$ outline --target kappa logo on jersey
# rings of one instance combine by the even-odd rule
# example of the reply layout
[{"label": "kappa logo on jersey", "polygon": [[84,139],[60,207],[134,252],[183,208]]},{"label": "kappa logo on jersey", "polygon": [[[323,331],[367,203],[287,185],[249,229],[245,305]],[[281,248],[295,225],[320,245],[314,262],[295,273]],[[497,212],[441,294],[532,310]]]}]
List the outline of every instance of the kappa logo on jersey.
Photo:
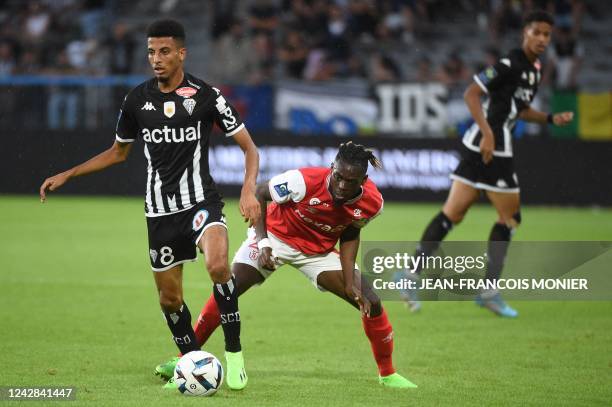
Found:
[{"label": "kappa logo on jersey", "polygon": [[207,211],[203,209],[197,212],[194,217],[192,223],[193,230],[196,231],[200,230],[203,227],[207,220],[209,215],[208,211]]},{"label": "kappa logo on jersey", "polygon": [[220,95],[218,89],[214,88],[218,95],[219,95],[216,100],[216,107],[220,114],[224,115],[226,117],[222,120],[225,130],[230,130],[236,126],[237,121],[231,109],[228,105],[224,97]]},{"label": "kappa logo on jersey", "polygon": [[191,116],[193,112],[196,102],[195,100],[191,98],[188,98],[183,101],[183,105],[189,114]]},{"label": "kappa logo on jersey", "polygon": [[158,255],[157,251],[153,249],[150,249],[149,252],[151,258],[153,263],[155,263]]},{"label": "kappa logo on jersey", "polygon": [[288,188],[288,184],[286,181],[285,183],[274,185],[274,189],[281,198],[289,195],[290,194],[290,190]]},{"label": "kappa logo on jersey", "polygon": [[191,87],[180,87],[182,88],[178,88],[175,92],[180,96],[185,98],[189,98],[196,94],[197,92],[197,90]]},{"label": "kappa logo on jersey", "polygon": [[156,109],[152,103],[153,102],[147,102],[142,106],[141,110],[148,110],[146,111],[156,110]]},{"label": "kappa logo on jersey", "polygon": [[195,141],[201,139],[201,121],[197,121],[197,127],[177,128],[171,128],[166,125],[161,129],[152,129],[144,128],[141,130],[143,137],[143,141],[158,144],[165,142],[168,143],[177,143]]},{"label": "kappa logo on jersey", "polygon": [[175,102],[173,101],[166,101],[168,102],[164,102],[164,113],[166,117],[171,118],[174,116],[175,112]]},{"label": "kappa logo on jersey", "polygon": [[321,204],[321,203],[320,199],[315,197],[316,198],[311,198],[309,202],[309,205],[314,206]]}]

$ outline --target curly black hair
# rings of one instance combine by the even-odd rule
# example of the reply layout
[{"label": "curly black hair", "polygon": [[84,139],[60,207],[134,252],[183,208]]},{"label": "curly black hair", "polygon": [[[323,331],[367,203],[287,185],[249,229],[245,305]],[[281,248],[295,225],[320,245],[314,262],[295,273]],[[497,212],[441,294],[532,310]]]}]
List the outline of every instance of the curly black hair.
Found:
[{"label": "curly black hair", "polygon": [[366,148],[362,145],[353,143],[352,141],[349,141],[340,145],[338,153],[335,159],[336,161],[340,160],[348,164],[358,166],[362,168],[364,172],[367,172],[368,164],[369,163],[376,169],[382,169],[382,164],[378,158],[374,154],[372,150]]}]

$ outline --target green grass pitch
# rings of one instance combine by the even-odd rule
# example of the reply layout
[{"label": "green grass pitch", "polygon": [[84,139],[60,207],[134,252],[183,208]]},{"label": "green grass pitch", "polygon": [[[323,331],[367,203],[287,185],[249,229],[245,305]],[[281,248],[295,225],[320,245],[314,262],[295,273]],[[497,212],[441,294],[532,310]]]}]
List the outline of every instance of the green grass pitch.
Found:
[{"label": "green grass pitch", "polygon": [[[224,386],[212,399],[192,399],[161,389],[162,382],[152,374],[154,366],[176,352],[159,308],[149,266],[145,222],[140,198],[78,198],[52,194],[43,206],[36,197],[0,196],[0,344],[0,386],[77,386],[77,401],[69,405],[138,406],[199,405],[231,406],[246,405],[419,405],[608,405],[612,399],[612,302],[513,302],[522,315],[516,320],[501,320],[469,303],[425,303],[422,313],[411,316],[400,302],[385,304],[395,330],[395,368],[420,386],[415,390],[390,390],[377,385],[377,372],[357,312],[331,295],[318,292],[294,268],[282,268],[264,285],[249,292],[240,301],[243,324],[242,339],[250,381],[245,392],[231,392]],[[522,226],[514,238],[518,240],[612,240],[612,209],[524,207]],[[440,205],[386,204],[385,213],[364,230],[363,240],[416,240]],[[485,240],[496,214],[489,206],[476,206],[450,236],[454,240]],[[185,266],[185,298],[195,316],[212,290],[202,261]],[[230,231],[230,258],[243,238],[246,226],[239,217],[235,200],[226,205]],[[222,333],[219,329],[205,349],[223,357]],[[58,405],[53,402],[38,402],[34,405]]]}]

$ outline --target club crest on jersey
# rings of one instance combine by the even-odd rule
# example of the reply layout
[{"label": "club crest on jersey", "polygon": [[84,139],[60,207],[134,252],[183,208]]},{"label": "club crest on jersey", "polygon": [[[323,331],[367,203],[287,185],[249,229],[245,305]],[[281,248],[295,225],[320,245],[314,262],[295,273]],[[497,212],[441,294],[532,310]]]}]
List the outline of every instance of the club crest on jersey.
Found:
[{"label": "club crest on jersey", "polygon": [[208,211],[207,211],[203,209],[196,213],[193,219],[192,224],[193,230],[196,231],[200,230],[204,225],[209,215]]},{"label": "club crest on jersey", "polygon": [[361,211],[362,213],[361,209],[354,209],[354,216],[358,218],[361,217]]},{"label": "club crest on jersey", "polygon": [[164,114],[166,117],[171,118],[174,116],[175,112],[175,102],[173,101],[166,101],[168,102],[164,102]]},{"label": "club crest on jersey", "polygon": [[277,193],[281,198],[286,196],[290,194],[290,192],[288,188],[288,184],[286,181],[285,183],[274,185],[274,188]]},{"label": "club crest on jersey", "polygon": [[178,88],[175,92],[180,96],[185,98],[189,98],[193,96],[193,95],[197,93],[197,90],[191,87],[180,87],[182,88]]},{"label": "club crest on jersey", "polygon": [[153,263],[155,263],[158,255],[157,251],[153,249],[150,249],[149,252],[151,258]]},{"label": "club crest on jersey", "polygon": [[187,111],[190,116],[192,115],[196,102],[194,99],[190,98],[186,98],[183,102],[183,105]]}]

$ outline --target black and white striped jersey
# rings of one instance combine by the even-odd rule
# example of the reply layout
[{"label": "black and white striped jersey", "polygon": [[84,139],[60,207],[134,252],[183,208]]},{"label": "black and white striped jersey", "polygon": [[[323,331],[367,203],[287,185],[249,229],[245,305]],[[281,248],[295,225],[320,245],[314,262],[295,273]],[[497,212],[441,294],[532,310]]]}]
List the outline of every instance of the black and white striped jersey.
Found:
[{"label": "black and white striped jersey", "polygon": [[[515,49],[506,56],[501,58],[495,65],[488,67],[474,76],[474,80],[487,95],[483,108],[487,120],[493,132],[495,139],[495,145],[494,156],[507,157],[512,157],[513,153],[511,133],[521,110],[528,108],[536,94],[541,77],[541,65],[538,59],[534,63],[530,62],[522,49]],[[469,149],[476,152],[480,152],[479,144],[481,139],[481,134],[478,126],[475,122],[464,134],[463,143]]]},{"label": "black and white striped jersey", "polygon": [[210,174],[208,160],[209,138],[215,122],[227,136],[232,136],[240,131],[244,126],[236,110],[226,100],[217,88],[210,86],[203,81],[185,73],[183,81],[174,92],[164,93],[160,91],[154,78],[143,83],[130,91],[124,100],[116,127],[116,141],[123,143],[130,143],[140,139],[144,141],[144,154],[148,162],[145,207],[146,216],[150,217],[167,215],[189,209],[197,203],[205,201],[214,202],[222,199]]}]

